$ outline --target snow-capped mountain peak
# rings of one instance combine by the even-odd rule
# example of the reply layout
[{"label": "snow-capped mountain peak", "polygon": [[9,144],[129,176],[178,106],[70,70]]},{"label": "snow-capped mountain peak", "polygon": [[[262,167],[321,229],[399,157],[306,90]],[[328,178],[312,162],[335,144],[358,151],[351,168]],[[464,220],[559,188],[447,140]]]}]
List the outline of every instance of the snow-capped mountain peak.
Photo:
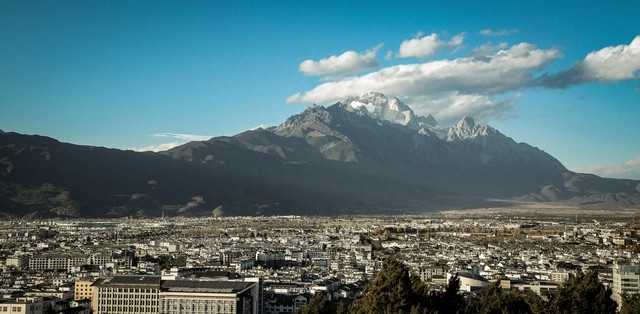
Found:
[{"label": "snow-capped mountain peak", "polygon": [[349,97],[341,102],[344,107],[350,111],[358,112],[373,118],[405,126],[417,130],[427,126],[432,128],[437,127],[437,123],[434,118],[430,115],[426,117],[416,116],[412,109],[397,98],[387,98],[384,94],[376,92],[370,92],[354,97]]},{"label": "snow-capped mountain peak", "polygon": [[473,139],[480,136],[487,136],[492,135],[498,133],[495,129],[487,125],[484,126],[478,125],[475,122],[470,116],[466,115],[461,119],[456,124],[449,128],[447,135],[447,140],[450,141],[458,140]]}]

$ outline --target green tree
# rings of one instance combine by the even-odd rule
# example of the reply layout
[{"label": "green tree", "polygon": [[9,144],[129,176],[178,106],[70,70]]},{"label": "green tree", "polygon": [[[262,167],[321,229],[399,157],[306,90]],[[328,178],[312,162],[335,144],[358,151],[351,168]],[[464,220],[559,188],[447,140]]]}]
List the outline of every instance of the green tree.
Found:
[{"label": "green tree", "polygon": [[307,305],[296,312],[299,314],[329,314],[333,313],[330,303],[327,299],[326,295],[323,293],[316,293],[311,299]]},{"label": "green tree", "polygon": [[522,314],[527,313],[533,313],[523,294],[517,289],[504,291],[498,282],[496,282],[484,288],[472,301],[467,310],[469,313],[490,314],[507,314],[518,313]]},{"label": "green tree", "polygon": [[538,314],[550,314],[554,313],[551,307],[551,303],[546,299],[543,298],[532,291],[528,291],[524,293],[524,297],[532,312]]},{"label": "green tree", "polygon": [[611,289],[605,287],[599,280],[597,271],[590,270],[585,273],[580,273],[574,277],[565,282],[558,290],[553,301],[553,307],[556,313],[584,313],[601,314],[616,313],[617,308],[617,304],[611,297],[612,293]]},{"label": "green tree", "polygon": [[350,303],[348,301],[344,300],[338,302],[336,313],[339,314],[348,314],[349,312],[349,307]]},{"label": "green tree", "polygon": [[631,295],[629,294],[625,294],[622,298],[622,303],[621,307],[620,314],[640,314],[640,294],[635,294]]},{"label": "green tree", "polygon": [[434,309],[439,313],[459,313],[463,312],[466,306],[463,296],[458,293],[460,288],[460,281],[459,276],[456,274],[449,279],[446,289],[442,293],[436,294],[436,300]]},{"label": "green tree", "polygon": [[391,314],[404,313],[410,313],[414,305],[416,300],[408,270],[406,266],[393,255],[384,261],[383,265],[379,273],[370,285],[367,286],[359,297],[355,300],[350,309],[350,313],[358,314],[373,313],[387,313]]}]

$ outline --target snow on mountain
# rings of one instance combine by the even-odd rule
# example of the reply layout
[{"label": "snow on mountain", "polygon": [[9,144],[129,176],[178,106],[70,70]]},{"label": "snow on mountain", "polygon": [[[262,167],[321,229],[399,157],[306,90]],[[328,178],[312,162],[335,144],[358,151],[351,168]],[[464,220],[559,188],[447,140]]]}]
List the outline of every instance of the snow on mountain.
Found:
[{"label": "snow on mountain", "polygon": [[343,108],[347,110],[368,116],[372,118],[397,124],[402,125],[417,131],[420,135],[427,136],[435,136],[441,139],[449,141],[472,139],[482,136],[489,136],[498,133],[495,129],[487,125],[483,126],[475,124],[474,120],[468,116],[463,117],[457,124],[448,128],[443,128],[439,126],[436,120],[432,115],[422,116],[417,116],[410,107],[406,105],[396,97],[390,98],[381,93],[375,92],[371,92],[353,97],[349,97],[340,102]]},{"label": "snow on mountain", "polygon": [[451,127],[449,129],[447,133],[447,141],[464,140],[469,139],[473,139],[480,136],[488,136],[496,134],[497,130],[487,125],[483,126],[477,125],[473,119],[467,115],[461,119],[461,120]]},{"label": "snow on mountain", "polygon": [[387,98],[384,94],[375,92],[370,92],[354,97],[349,97],[341,102],[346,110],[360,113],[368,116],[377,119],[405,126],[418,131],[422,128],[427,128],[433,130],[439,128],[434,116],[429,115],[425,117],[416,115],[411,108],[403,103],[397,98]]}]

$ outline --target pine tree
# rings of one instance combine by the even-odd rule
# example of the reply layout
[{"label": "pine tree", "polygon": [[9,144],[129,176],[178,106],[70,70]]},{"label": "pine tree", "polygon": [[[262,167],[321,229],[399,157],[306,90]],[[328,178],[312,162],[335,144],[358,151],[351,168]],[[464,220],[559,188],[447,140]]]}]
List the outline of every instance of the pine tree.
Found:
[{"label": "pine tree", "polygon": [[349,305],[350,305],[348,301],[347,301],[344,300],[339,302],[337,307],[336,314],[348,314],[349,312]]},{"label": "pine tree", "polygon": [[329,314],[333,313],[330,303],[327,299],[325,293],[316,293],[311,299],[307,305],[300,309],[297,313],[300,314]]},{"label": "pine tree", "polygon": [[581,273],[565,282],[558,290],[553,301],[554,310],[558,313],[584,313],[601,314],[616,313],[617,308],[617,304],[611,297],[612,293],[611,289],[605,287],[598,278],[598,272],[591,270],[585,273]]},{"label": "pine tree", "polygon": [[467,310],[469,313],[490,314],[516,313],[521,314],[530,313],[534,313],[527,301],[525,296],[517,289],[506,291],[502,289],[499,282],[496,282],[484,288],[473,300]]},{"label": "pine tree", "polygon": [[355,300],[350,309],[350,313],[358,314],[373,313],[377,314],[382,313],[394,314],[403,313],[410,313],[414,305],[416,300],[408,270],[406,266],[393,255],[384,261],[383,265],[379,273],[370,285],[365,288],[360,297]]},{"label": "pine tree", "polygon": [[634,295],[624,294],[622,300],[622,304],[620,314],[640,314],[640,294],[632,294]]},{"label": "pine tree", "polygon": [[448,313],[460,313],[464,310],[466,305],[463,296],[458,293],[460,288],[460,280],[458,274],[454,274],[448,281],[447,287],[441,296],[441,302],[438,303],[442,306],[437,308],[438,312],[441,313],[447,312]]}]

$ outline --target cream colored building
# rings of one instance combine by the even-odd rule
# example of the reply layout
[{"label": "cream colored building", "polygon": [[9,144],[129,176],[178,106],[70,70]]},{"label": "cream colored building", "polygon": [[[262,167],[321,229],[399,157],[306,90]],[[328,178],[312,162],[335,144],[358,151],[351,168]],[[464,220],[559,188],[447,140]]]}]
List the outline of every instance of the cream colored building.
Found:
[{"label": "cream colored building", "polygon": [[229,314],[244,313],[249,314],[258,313],[258,305],[259,295],[258,286],[256,282],[233,281],[207,281],[185,280],[168,280],[162,282],[159,303],[159,314],[178,314],[182,313],[199,314],[213,313],[222,314]]},{"label": "cream colored building", "polygon": [[95,314],[155,313],[170,314],[177,314],[181,313],[198,314],[212,313],[219,314],[253,314],[259,312],[261,299],[259,282],[253,281],[207,280],[161,280],[161,276],[116,276],[112,278],[99,279],[92,284],[93,292],[92,308]]},{"label": "cream colored building", "polygon": [[4,300],[0,301],[0,314],[43,314],[43,299],[40,297],[23,297],[12,300]]},{"label": "cream colored building", "polygon": [[74,287],[74,300],[84,300],[86,299],[93,300],[94,288],[92,285],[95,281],[93,277],[89,277],[87,278],[83,278],[75,282]]},{"label": "cream colored building", "polygon": [[563,283],[573,277],[573,273],[566,271],[556,271],[552,272],[550,277],[551,281],[553,281],[559,283]]},{"label": "cream colored building", "polygon": [[100,279],[93,283],[94,293],[92,301],[92,308],[95,314],[107,314],[152,313],[158,313],[158,303],[161,279],[161,276],[116,276],[111,278]]},{"label": "cream colored building", "polygon": [[619,265],[613,269],[612,298],[617,302],[619,306],[622,304],[622,295],[626,293],[629,294],[636,294],[640,292],[640,265]]}]

